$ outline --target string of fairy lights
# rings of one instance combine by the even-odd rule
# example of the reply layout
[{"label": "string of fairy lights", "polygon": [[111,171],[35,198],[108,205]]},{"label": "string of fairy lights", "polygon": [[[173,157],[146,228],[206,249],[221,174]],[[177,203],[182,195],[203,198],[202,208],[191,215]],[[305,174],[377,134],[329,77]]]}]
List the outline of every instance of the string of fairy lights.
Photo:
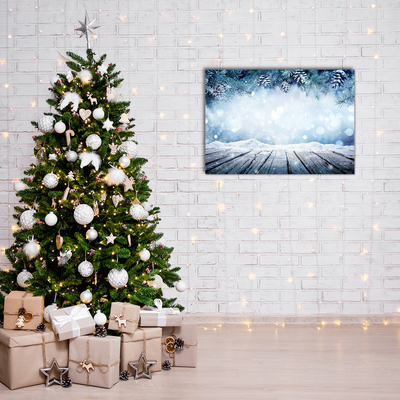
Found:
[{"label": "string of fairy lights", "polygon": [[[354,278],[366,281],[371,278],[374,250],[374,233],[380,229],[375,217],[376,212],[375,193],[375,172],[377,164],[376,149],[376,143],[382,132],[377,130],[377,120],[378,112],[376,107],[372,105],[374,116],[372,171],[372,183],[370,224],[369,249],[364,248],[360,251],[369,256],[369,262],[363,265],[363,276]],[[315,184],[315,203],[308,206],[311,208],[315,207],[315,252],[317,274],[316,279],[316,290],[318,294],[318,313],[320,313],[320,306],[322,299],[319,279],[322,275],[322,270],[319,260],[320,248],[319,231],[322,227],[319,207],[322,203],[316,179],[311,179]],[[10,90],[9,73],[10,46],[12,46],[12,35],[8,34],[5,60],[1,60],[1,66],[6,65],[6,82],[4,86],[6,90],[6,107],[9,112],[14,112],[10,106],[10,94],[15,93]],[[343,278],[345,272],[343,255],[346,254],[346,241],[344,236],[346,217],[346,194],[342,190],[343,202],[341,213],[342,219],[341,237],[342,245],[342,252],[340,260],[341,270]],[[9,183],[12,177],[10,170],[11,166],[10,151],[11,146],[10,133],[10,116],[6,120],[6,130],[2,132],[3,142],[7,148],[5,157],[8,165],[7,175]],[[280,61],[286,61],[286,66],[289,67],[288,24],[288,12],[287,3],[281,7],[285,15],[285,30],[277,33],[284,37],[286,54],[280,53]],[[223,11],[221,14],[222,30],[217,39],[221,44],[218,51],[220,55],[215,62],[218,67],[222,67],[224,60],[224,49],[223,42],[225,18],[229,21],[230,12]],[[40,0],[36,4],[37,28],[36,69],[37,78],[39,75],[39,68],[41,49],[41,44],[39,36],[40,28]],[[190,219],[190,199],[188,201],[187,236],[187,255],[188,263],[186,271],[189,280],[187,284],[190,288],[190,275],[191,269],[190,256],[191,252],[190,247],[192,241],[189,237],[191,224]],[[346,2],[344,44],[344,54],[342,60],[342,67],[346,68],[348,62],[347,57],[348,11],[352,9]],[[317,45],[317,36],[318,30],[316,12],[316,0],[313,4],[315,31],[314,37],[315,67],[317,67],[320,54]],[[374,96],[374,104],[377,104],[378,80],[378,40],[376,36],[374,58],[377,62],[374,68],[375,87]],[[226,210],[226,190],[220,190],[224,183],[224,180],[217,180],[217,187],[223,203],[218,205],[218,217]],[[255,66],[256,60],[256,47],[255,40],[257,19],[253,0],[251,11],[253,15],[253,54],[252,65]],[[289,178],[287,184],[289,215],[288,222],[290,234],[292,231],[292,200],[293,194]],[[290,266],[292,283],[295,277],[293,254],[293,238],[290,236]],[[223,220],[223,231],[225,239],[225,245],[222,257],[226,265],[227,248],[227,216]],[[37,81],[36,88],[36,99],[31,102],[32,107],[36,107],[36,113],[38,118],[40,99],[40,85]],[[158,168],[157,156],[158,152],[158,125],[156,120],[155,129],[156,133],[155,156],[155,169]],[[371,287],[368,285],[365,289],[366,298],[362,300],[366,302],[368,315],[371,310],[369,296]],[[8,33],[10,28],[9,23],[9,15],[19,11],[10,9],[8,0],[6,4],[7,9],[6,28]],[[8,202],[7,213],[9,220],[13,213],[10,190],[7,195]],[[191,106],[189,101],[189,111],[187,120],[188,128],[188,146],[191,147],[190,131],[191,127],[190,120]],[[375,13],[374,21],[375,25],[374,29],[368,29],[368,34],[376,34],[378,26],[378,13]],[[67,30],[67,2],[64,0],[64,29]],[[188,193],[189,191],[192,167],[188,158]],[[157,61],[156,80],[157,93],[159,89],[159,66]],[[294,305],[299,313],[299,305],[296,300],[297,290],[294,286]],[[253,185],[252,196],[255,203],[257,194],[256,186]],[[191,86],[188,78],[187,96],[191,98]],[[156,100],[156,119],[160,118],[158,102]],[[129,24],[128,32],[129,48],[131,48],[131,33]],[[128,63],[128,79],[130,79],[132,63]],[[193,20],[190,16],[193,11],[189,6],[188,10],[189,22]],[[226,280],[226,299],[228,299],[228,274]],[[258,203],[254,205],[254,209],[259,211],[262,206]],[[190,76],[190,59],[188,55],[188,77]],[[187,306],[191,303],[188,289],[187,296]],[[252,216],[253,227],[255,222],[256,210]],[[189,38],[192,34],[192,27],[189,23]],[[64,51],[67,44],[67,40],[64,33]],[[340,291],[340,304],[343,300],[343,291]],[[377,6],[372,3],[371,8],[377,10]],[[250,273],[254,279],[255,274],[253,269]],[[159,23],[159,15],[157,11],[157,27]],[[128,13],[130,17],[129,3],[128,1]],[[221,237],[221,233],[218,229],[218,237]],[[252,240],[253,247],[257,240]],[[96,41],[99,48],[100,42]],[[155,191],[157,195],[157,185]]]}]

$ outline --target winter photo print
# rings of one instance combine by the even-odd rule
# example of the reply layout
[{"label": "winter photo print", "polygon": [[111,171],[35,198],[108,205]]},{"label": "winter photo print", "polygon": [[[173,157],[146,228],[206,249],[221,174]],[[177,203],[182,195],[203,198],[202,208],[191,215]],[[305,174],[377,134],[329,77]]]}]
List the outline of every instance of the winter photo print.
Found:
[{"label": "winter photo print", "polygon": [[205,170],[207,174],[354,174],[354,146],[355,142],[354,101],[355,92],[354,79],[354,70],[287,70],[210,70],[205,70]]}]

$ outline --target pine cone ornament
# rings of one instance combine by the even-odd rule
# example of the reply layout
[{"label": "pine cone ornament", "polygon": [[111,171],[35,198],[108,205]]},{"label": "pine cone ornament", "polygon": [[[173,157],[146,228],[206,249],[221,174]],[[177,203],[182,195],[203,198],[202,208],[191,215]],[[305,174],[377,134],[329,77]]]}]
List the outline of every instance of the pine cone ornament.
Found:
[{"label": "pine cone ornament", "polygon": [[126,381],[129,379],[129,374],[128,370],[125,370],[121,371],[120,375],[120,379]]},{"label": "pine cone ornament", "polygon": [[293,70],[291,74],[294,81],[294,82],[302,84],[304,84],[306,80],[306,74],[304,70]]},{"label": "pine cone ornament", "polygon": [[221,84],[217,84],[211,87],[211,93],[213,97],[219,99],[217,98],[222,98],[223,94],[224,96],[225,89],[223,85]]},{"label": "pine cone ornament", "polygon": [[166,361],[163,361],[162,365],[162,369],[165,370],[171,370],[171,368],[172,366],[170,361],[168,360],[164,360]]},{"label": "pine cone ornament", "polygon": [[100,337],[102,338],[107,336],[107,330],[104,326],[98,325],[96,325],[95,328],[95,335],[96,337]]},{"label": "pine cone ornament", "polygon": [[331,78],[330,84],[332,89],[336,89],[342,86],[344,82],[346,79],[346,73],[342,70],[335,70]]},{"label": "pine cone ornament", "polygon": [[67,388],[71,387],[72,385],[72,383],[71,378],[67,377],[68,378],[63,379],[62,383],[62,387]]},{"label": "pine cone ornament", "polygon": [[41,324],[40,322],[36,328],[36,331],[40,332],[44,332],[46,329],[46,327],[44,323],[42,321]]},{"label": "pine cone ornament", "polygon": [[268,87],[269,86],[271,82],[271,78],[267,75],[261,75],[258,80],[258,86]]},{"label": "pine cone ornament", "polygon": [[26,309],[22,307],[18,310],[18,315],[24,315],[26,313]]},{"label": "pine cone ornament", "polygon": [[283,81],[281,85],[281,90],[285,93],[287,93],[288,92],[290,88],[290,85],[287,81]]},{"label": "pine cone ornament", "polygon": [[184,344],[185,344],[184,340],[180,338],[176,338],[174,344],[174,348],[177,350],[182,350],[184,348]]}]

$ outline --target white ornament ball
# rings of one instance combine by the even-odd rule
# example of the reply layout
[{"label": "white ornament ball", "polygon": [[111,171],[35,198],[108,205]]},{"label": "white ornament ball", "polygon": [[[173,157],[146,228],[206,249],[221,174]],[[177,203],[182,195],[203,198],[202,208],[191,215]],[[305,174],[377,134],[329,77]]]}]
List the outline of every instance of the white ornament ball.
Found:
[{"label": "white ornament ball", "polygon": [[130,164],[130,158],[127,156],[121,156],[119,160],[119,163],[121,167],[125,168],[129,166]]},{"label": "white ornament ball", "polygon": [[90,303],[92,299],[92,294],[89,289],[87,289],[80,294],[80,298],[83,303]]},{"label": "white ornament ball", "polygon": [[136,143],[135,143],[132,141],[129,140],[124,142],[119,146],[119,151],[123,153],[126,153],[129,158],[133,158],[137,156],[138,152]]},{"label": "white ornament ball", "polygon": [[104,110],[100,107],[98,108],[96,108],[93,112],[93,117],[97,120],[103,119],[105,115]]},{"label": "white ornament ball", "polygon": [[82,225],[86,225],[93,221],[94,215],[93,209],[89,205],[83,204],[79,204],[76,208],[74,212],[74,218],[76,222]]},{"label": "white ornament ball", "polygon": [[49,173],[45,175],[43,179],[43,185],[50,189],[55,188],[58,184],[58,176],[53,173]]},{"label": "white ornament ball", "polygon": [[52,86],[56,86],[55,85],[58,80],[59,80],[61,79],[57,76],[53,76],[50,81],[50,83]]},{"label": "white ornament ball", "polygon": [[17,275],[17,282],[20,287],[25,288],[29,286],[29,282],[26,281],[33,278],[33,276],[30,272],[25,269]]},{"label": "white ornament ball", "polygon": [[50,213],[46,215],[45,219],[45,223],[49,226],[53,226],[57,223],[58,219],[56,215],[51,211]]},{"label": "white ornament ball", "polygon": [[78,154],[74,151],[71,150],[66,153],[66,157],[67,161],[71,162],[75,162],[77,159],[78,158]]},{"label": "white ornament ball", "polygon": [[87,277],[91,276],[94,270],[91,262],[85,260],[78,265],[78,271],[82,277]]},{"label": "white ornament ball", "polygon": [[46,322],[50,322],[50,314],[52,310],[57,310],[58,308],[56,304],[54,303],[45,308],[44,311],[43,317]]},{"label": "white ornament ball", "polygon": [[127,271],[124,269],[118,270],[116,267],[109,272],[108,276],[108,280],[111,286],[118,289],[123,287],[127,284],[129,277]]},{"label": "white ornament ball", "polygon": [[35,210],[31,209],[32,210],[27,210],[22,213],[20,217],[20,219],[21,227],[25,229],[31,229],[36,222],[35,217],[34,219],[33,215],[35,212]]},{"label": "white ornament ball", "polygon": [[54,129],[57,133],[61,133],[65,132],[66,128],[66,126],[64,122],[60,121],[59,121],[54,125]]},{"label": "white ornament ball", "polygon": [[100,136],[96,134],[91,134],[87,137],[86,141],[86,145],[94,150],[96,150],[101,146],[102,142]]},{"label": "white ornament ball", "polygon": [[83,84],[89,84],[92,79],[92,75],[90,71],[88,70],[81,70],[77,75],[80,80],[81,80]]},{"label": "white ornament ball", "polygon": [[24,190],[28,187],[26,185],[23,181],[19,181],[15,183],[14,188],[16,192],[23,190]]},{"label": "white ornament ball", "polygon": [[40,247],[37,241],[33,239],[30,240],[30,241],[23,246],[23,251],[28,258],[36,258],[40,251]]},{"label": "white ornament ball", "polygon": [[45,115],[39,120],[38,125],[38,129],[43,133],[52,132],[53,130],[54,118],[51,116]]},{"label": "white ornament ball", "polygon": [[98,236],[98,233],[94,227],[91,227],[86,233],[86,238],[91,241],[95,240]]},{"label": "white ornament ball", "polygon": [[107,321],[107,319],[106,315],[99,310],[97,310],[95,315],[94,317],[94,321],[96,325],[105,325]]},{"label": "white ornament ball", "polygon": [[179,292],[183,292],[185,291],[187,287],[185,283],[186,282],[180,281],[175,284],[176,291],[177,290]]},{"label": "white ornament ball", "polygon": [[133,218],[137,220],[141,220],[147,218],[148,214],[140,204],[133,204],[130,208],[130,210],[129,211]]},{"label": "white ornament ball", "polygon": [[117,185],[121,184],[125,181],[126,177],[124,171],[117,168],[110,168],[106,177],[106,181],[108,185]]},{"label": "white ornament ball", "polygon": [[142,261],[146,261],[149,260],[150,256],[150,252],[146,249],[142,249],[144,250],[140,251],[139,255]]},{"label": "white ornament ball", "polygon": [[162,278],[158,275],[155,275],[153,281],[148,281],[148,286],[155,288],[161,288],[163,283],[163,282]]}]

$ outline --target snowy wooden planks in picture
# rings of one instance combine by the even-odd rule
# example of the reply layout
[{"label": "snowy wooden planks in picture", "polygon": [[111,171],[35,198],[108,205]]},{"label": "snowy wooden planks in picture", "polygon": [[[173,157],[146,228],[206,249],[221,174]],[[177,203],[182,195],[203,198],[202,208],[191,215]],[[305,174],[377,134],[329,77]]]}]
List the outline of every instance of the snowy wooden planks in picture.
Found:
[{"label": "snowy wooden planks in picture", "polygon": [[207,174],[354,174],[354,70],[205,70],[205,169]]}]

